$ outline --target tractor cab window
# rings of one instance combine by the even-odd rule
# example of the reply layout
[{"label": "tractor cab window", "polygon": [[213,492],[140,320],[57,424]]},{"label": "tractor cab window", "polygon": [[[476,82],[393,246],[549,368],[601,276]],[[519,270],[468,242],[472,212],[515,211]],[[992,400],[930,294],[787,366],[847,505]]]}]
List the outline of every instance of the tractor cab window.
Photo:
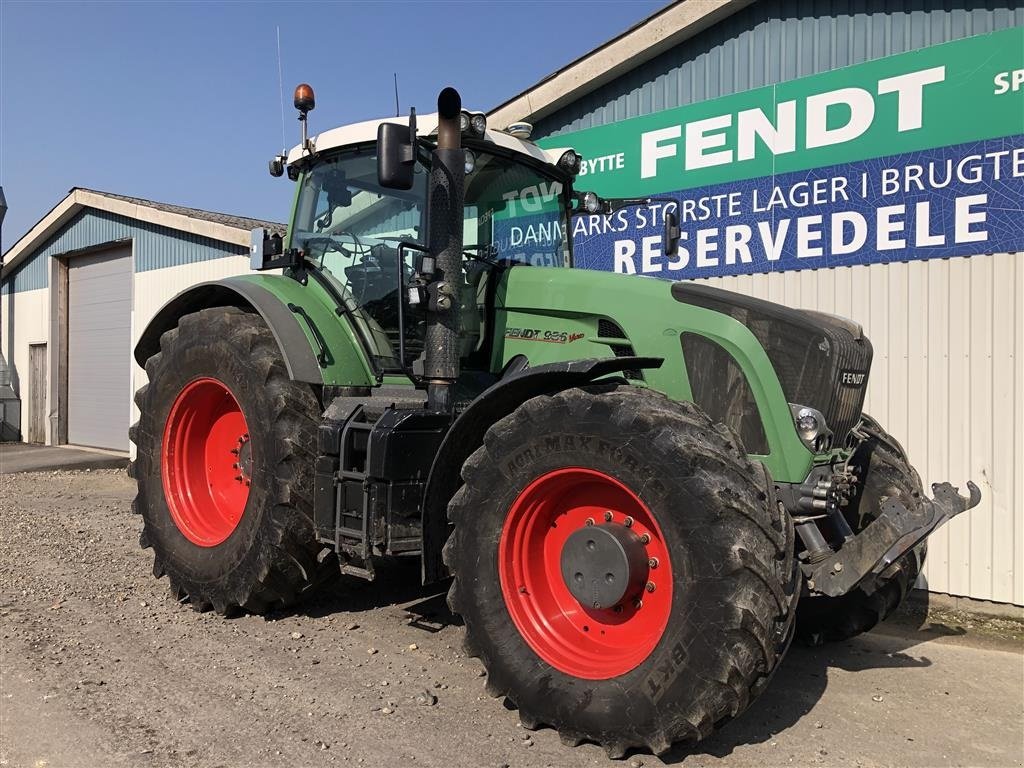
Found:
[{"label": "tractor cab window", "polygon": [[486,154],[469,149],[467,155],[465,243],[467,250],[474,250],[493,260],[517,262],[536,266],[569,267],[569,252],[561,184],[516,160],[499,155]]},{"label": "tractor cab window", "polygon": [[[356,322],[361,323],[378,364],[385,370],[401,369],[396,356],[399,348],[398,285],[399,260],[406,282],[412,277],[418,255],[414,250],[398,250],[402,240],[422,244],[425,236],[424,203],[426,196],[426,173],[417,173],[414,188],[408,191],[386,190],[377,184],[376,157],[372,149],[341,154],[321,160],[304,176],[300,187],[292,233],[292,245],[305,251],[305,256],[332,282],[343,297]],[[405,335],[408,350],[422,349],[420,321],[412,307],[405,314]]]},{"label": "tractor cab window", "polygon": [[[397,360],[400,333],[404,338],[408,366],[423,348],[423,307],[409,305],[407,295],[402,296],[404,328],[399,327],[399,267],[407,284],[414,275],[421,253],[399,247],[403,240],[426,246],[427,235],[426,202],[429,170],[418,165],[412,190],[404,191],[383,188],[378,184],[375,149],[370,146],[319,159],[301,180],[290,242],[334,284],[375,349],[369,350],[383,369],[402,369]],[[462,301],[464,357],[479,349],[485,334],[481,332],[489,270],[497,262],[511,262],[550,267],[569,267],[569,249],[561,184],[513,158],[470,148],[467,152],[464,219],[465,283]]]}]

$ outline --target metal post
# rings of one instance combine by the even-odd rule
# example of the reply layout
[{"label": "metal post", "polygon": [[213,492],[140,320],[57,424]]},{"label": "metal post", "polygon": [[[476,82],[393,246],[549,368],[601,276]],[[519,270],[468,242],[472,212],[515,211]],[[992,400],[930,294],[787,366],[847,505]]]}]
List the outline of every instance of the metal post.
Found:
[{"label": "metal post", "polygon": [[[2,285],[2,275],[4,263],[4,254],[2,234],[2,225],[8,209],[2,185],[0,185],[0,298],[3,294]],[[2,311],[0,311],[0,370],[6,369],[6,365],[3,353]]]}]

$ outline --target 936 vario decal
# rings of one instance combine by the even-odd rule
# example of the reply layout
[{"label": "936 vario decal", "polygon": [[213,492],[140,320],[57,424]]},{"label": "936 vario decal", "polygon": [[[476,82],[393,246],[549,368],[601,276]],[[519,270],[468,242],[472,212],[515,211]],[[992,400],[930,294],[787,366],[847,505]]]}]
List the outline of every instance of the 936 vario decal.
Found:
[{"label": "936 vario decal", "polygon": [[504,338],[531,341],[562,344],[573,342],[585,338],[583,333],[563,331],[522,328],[510,328],[506,330]]}]

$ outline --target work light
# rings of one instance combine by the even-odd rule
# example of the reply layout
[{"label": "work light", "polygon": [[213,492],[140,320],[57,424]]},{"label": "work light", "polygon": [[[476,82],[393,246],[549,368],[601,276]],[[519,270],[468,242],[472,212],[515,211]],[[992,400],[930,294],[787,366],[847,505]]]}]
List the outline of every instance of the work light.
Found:
[{"label": "work light", "polygon": [[559,159],[557,165],[574,176],[579,173],[582,160],[581,156],[575,151],[570,149],[563,153]]}]

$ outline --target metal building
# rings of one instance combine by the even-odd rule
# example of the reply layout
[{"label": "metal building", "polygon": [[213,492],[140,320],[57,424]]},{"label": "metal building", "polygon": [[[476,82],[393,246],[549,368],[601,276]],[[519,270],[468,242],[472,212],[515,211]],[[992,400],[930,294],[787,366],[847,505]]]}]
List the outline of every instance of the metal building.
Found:
[{"label": "metal building", "polygon": [[[978,77],[979,92],[932,101],[941,130],[964,129],[964,139],[988,140],[1003,157],[1024,158],[1024,89],[1011,87],[1015,71],[1024,66],[1024,8],[1019,2],[828,2],[691,0],[671,5],[494,109],[488,119],[497,127],[524,120],[534,124],[534,138],[580,149],[585,157],[606,158],[576,185],[609,196],[647,195],[694,188],[729,190],[727,185],[704,187],[714,153],[737,147],[730,120],[762,98],[768,120],[781,130],[782,102],[796,93],[794,113],[803,117],[800,95],[817,93],[832,83],[873,93],[878,117],[886,90],[868,76],[891,62],[907,61],[907,71],[923,69],[949,81]],[[604,255],[620,242],[629,259],[583,263],[587,242],[575,236],[577,265],[651,273],[659,277],[706,279],[711,284],[787,304],[851,317],[862,323],[876,350],[865,408],[904,444],[926,482],[974,480],[984,490],[982,505],[932,536],[923,584],[933,591],[1001,603],[1024,604],[1024,271],[1022,227],[1024,215],[1024,178],[1000,178],[1005,199],[988,214],[991,223],[1005,212],[1008,230],[969,250],[866,253],[860,263],[839,260],[817,269],[793,259],[733,269],[671,271],[655,256],[640,258],[642,233],[626,232],[619,241],[594,239]],[[647,188],[637,184],[645,168],[627,178],[644,131],[654,129],[657,168],[689,156],[689,120],[726,117],[693,135],[705,148],[692,183],[681,177]],[[871,158],[892,155],[933,127],[927,124],[868,141],[856,169],[871,173]],[[790,162],[801,182],[819,172],[797,147],[795,153],[770,157],[771,163]],[[1008,121],[988,135],[971,135],[985,119],[974,103],[997,109]],[[773,164],[734,178],[777,177]],[[942,197],[936,189],[913,199],[927,203]],[[780,142],[761,122],[759,140]],[[932,232],[935,238],[949,234],[940,221]],[[727,225],[731,218],[720,214],[709,221]],[[923,156],[943,158],[941,150],[929,149]],[[945,94],[929,85],[919,94]],[[956,46],[973,46],[968,57]]]},{"label": "metal building", "polygon": [[69,444],[129,451],[128,426],[135,419],[133,393],[145,383],[145,371],[134,362],[131,352],[139,335],[156,311],[178,292],[195,283],[247,272],[250,229],[260,226],[282,231],[282,225],[95,191],[76,188],[6,252],[0,287],[2,344],[11,382],[21,401],[20,426],[22,441],[54,445]]}]

